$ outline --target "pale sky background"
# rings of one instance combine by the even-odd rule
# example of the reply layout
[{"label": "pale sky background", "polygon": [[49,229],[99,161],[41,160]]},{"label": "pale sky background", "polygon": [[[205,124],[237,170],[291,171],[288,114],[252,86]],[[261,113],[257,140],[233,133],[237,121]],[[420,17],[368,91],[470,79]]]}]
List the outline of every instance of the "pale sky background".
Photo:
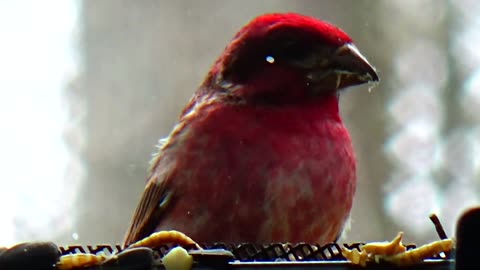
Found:
[{"label": "pale sky background", "polygon": [[[0,202],[1,208],[0,231],[0,241],[2,245],[15,243],[20,240],[15,236],[17,230],[26,231],[22,240],[28,240],[29,234],[34,237],[39,230],[47,238],[55,236],[58,232],[51,229],[53,219],[60,230],[71,230],[73,216],[68,214],[72,207],[73,199],[71,189],[78,189],[79,182],[72,179],[65,179],[67,163],[73,158],[63,140],[64,125],[69,125],[63,98],[65,87],[72,78],[77,75],[80,64],[78,60],[76,47],[79,10],[78,3],[64,0],[48,1],[21,0],[17,1],[1,0],[0,5],[0,74],[0,121],[1,125],[0,146]],[[27,224],[21,220],[28,220]]]}]

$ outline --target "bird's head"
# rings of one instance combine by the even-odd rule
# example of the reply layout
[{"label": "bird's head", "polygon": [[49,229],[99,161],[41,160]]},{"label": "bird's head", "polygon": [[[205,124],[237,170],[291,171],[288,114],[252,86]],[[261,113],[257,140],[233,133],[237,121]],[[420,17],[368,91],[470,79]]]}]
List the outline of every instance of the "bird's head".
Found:
[{"label": "bird's head", "polygon": [[255,18],[238,32],[214,65],[205,82],[209,87],[252,102],[282,104],[287,103],[308,101],[326,95],[336,95],[339,90],[350,86],[379,81],[378,75],[375,70],[357,49],[348,35],[340,29],[335,26],[312,17],[291,13],[283,14],[267,14]]}]

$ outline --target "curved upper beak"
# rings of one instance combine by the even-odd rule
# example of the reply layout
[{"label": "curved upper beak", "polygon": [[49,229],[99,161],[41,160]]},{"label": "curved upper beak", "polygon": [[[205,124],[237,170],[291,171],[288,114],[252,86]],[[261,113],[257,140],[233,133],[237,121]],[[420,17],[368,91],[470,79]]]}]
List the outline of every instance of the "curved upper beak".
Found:
[{"label": "curved upper beak", "polygon": [[357,79],[356,84],[366,83],[371,82],[378,82],[379,80],[378,74],[377,74],[375,69],[359,51],[355,45],[351,44],[346,44],[337,49],[331,61],[332,66],[341,74],[351,75],[352,79]]},{"label": "curved upper beak", "polygon": [[377,83],[380,79],[375,69],[359,51],[354,44],[349,43],[340,47],[334,51],[333,55],[316,68],[313,68],[309,75],[309,79],[316,84],[329,89],[342,89],[351,86],[359,85],[367,83]]}]

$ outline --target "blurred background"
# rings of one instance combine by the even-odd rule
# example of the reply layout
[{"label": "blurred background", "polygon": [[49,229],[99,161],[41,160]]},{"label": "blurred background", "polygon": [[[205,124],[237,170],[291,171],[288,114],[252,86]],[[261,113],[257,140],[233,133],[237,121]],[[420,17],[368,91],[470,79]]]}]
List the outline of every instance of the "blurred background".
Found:
[{"label": "blurred background", "polygon": [[262,13],[292,11],[314,16],[334,23],[349,33],[363,53],[378,69],[382,82],[369,93],[368,87],[359,87],[343,93],[341,104],[342,115],[351,132],[358,158],[359,182],[350,227],[344,242],[383,240],[392,239],[398,231],[405,231],[406,242],[424,243],[438,238],[428,216],[433,212],[438,214],[449,236],[453,235],[457,218],[468,207],[479,203],[480,195],[480,1],[393,0],[389,1],[306,1],[224,1],[109,0],[89,1],[63,0],[42,1],[28,0],[0,0],[0,221],[0,245],[9,245],[21,241],[52,240],[60,244],[120,243],[145,184],[148,163],[159,138],[168,135],[180,112],[216,58],[238,29],[254,17]]}]

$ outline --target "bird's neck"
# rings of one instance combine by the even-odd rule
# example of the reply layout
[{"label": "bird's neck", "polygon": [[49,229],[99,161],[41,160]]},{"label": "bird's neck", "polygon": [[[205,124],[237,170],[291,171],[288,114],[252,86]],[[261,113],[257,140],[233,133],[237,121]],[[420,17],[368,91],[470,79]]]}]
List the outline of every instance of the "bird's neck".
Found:
[{"label": "bird's neck", "polygon": [[301,129],[317,126],[317,127],[336,123],[340,125],[342,121],[339,112],[338,96],[334,94],[326,96],[312,98],[307,101],[281,104],[271,103],[251,103],[247,101],[235,99],[231,100],[229,96],[215,94],[213,95],[203,95],[201,99],[194,99],[193,105],[188,110],[184,111],[183,118],[187,117],[193,112],[198,112],[205,116],[208,115],[213,118],[218,117],[223,120],[228,119],[230,123],[212,121],[219,125],[237,123],[248,123],[252,121],[262,123],[266,129],[271,125],[276,126],[295,127]]},{"label": "bird's neck", "polygon": [[270,117],[274,120],[282,122],[283,121],[287,122],[290,121],[302,123],[317,123],[326,120],[332,120],[336,122],[341,122],[339,111],[338,99],[338,95],[328,95],[330,96],[325,96],[313,98],[307,101],[287,103],[283,104],[266,104],[262,103],[249,106],[250,110],[264,117]]}]

